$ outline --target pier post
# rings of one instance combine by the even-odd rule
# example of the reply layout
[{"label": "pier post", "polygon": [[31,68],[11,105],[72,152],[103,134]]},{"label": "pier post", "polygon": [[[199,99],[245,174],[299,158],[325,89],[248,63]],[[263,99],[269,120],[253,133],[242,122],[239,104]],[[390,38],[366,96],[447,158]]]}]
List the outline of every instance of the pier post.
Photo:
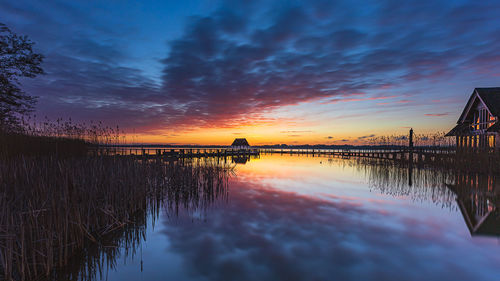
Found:
[{"label": "pier post", "polygon": [[413,162],[413,153],[414,147],[413,136],[414,132],[412,128],[411,128],[409,132],[409,144],[408,148],[409,152],[409,156],[408,158],[410,162]]},{"label": "pier post", "polygon": [[[414,133],[412,127],[409,132],[408,160],[408,185],[411,187],[413,183],[413,153],[414,149],[413,136]],[[419,157],[419,156],[417,153],[417,161]]]},{"label": "pier post", "polygon": [[412,151],[414,145],[413,140],[413,135],[414,133],[412,127],[409,132],[409,147]]}]

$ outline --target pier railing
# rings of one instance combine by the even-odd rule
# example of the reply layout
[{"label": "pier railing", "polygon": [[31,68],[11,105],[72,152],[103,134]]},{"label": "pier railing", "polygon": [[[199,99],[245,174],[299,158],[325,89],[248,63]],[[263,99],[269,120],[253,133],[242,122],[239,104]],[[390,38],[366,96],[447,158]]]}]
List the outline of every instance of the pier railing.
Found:
[{"label": "pier railing", "polygon": [[345,159],[352,158],[362,158],[393,162],[405,165],[429,166],[450,169],[458,169],[466,171],[495,171],[500,173],[500,150],[489,148],[457,149],[453,147],[359,147],[325,148],[283,148],[253,147],[249,149],[233,149],[228,147],[184,148],[146,147],[107,146],[94,148],[91,152],[95,155],[126,156],[141,159],[153,159],[171,161],[208,158],[214,158],[218,161],[230,162],[240,164],[245,163],[253,159],[257,159],[264,154],[273,154],[292,155],[308,157],[336,157]]},{"label": "pier railing", "polygon": [[182,158],[192,158],[215,157],[233,156],[256,155],[260,153],[259,149],[254,148],[246,149],[218,148],[169,148],[147,147],[142,147],[110,146],[104,147],[97,147],[93,149],[91,153],[102,155],[119,155],[128,156],[155,157]]},{"label": "pier railing", "polygon": [[415,162],[426,161],[432,161],[444,159],[456,154],[456,150],[454,148],[442,147],[437,148],[423,147],[417,147],[412,149],[406,148],[379,148],[376,147],[372,148],[347,148],[325,149],[303,149],[293,148],[283,149],[279,148],[261,149],[260,153],[273,153],[297,155],[313,155],[338,156],[343,158],[356,157],[362,157],[382,159],[386,159],[408,161],[411,159]]},{"label": "pier railing", "polygon": [[139,147],[135,146],[131,147],[123,146],[104,146],[102,147],[97,147],[91,151],[100,155],[120,155],[143,156],[159,156],[183,158],[198,157],[211,157],[222,156],[245,155],[252,155],[276,153],[283,154],[316,155],[349,156],[347,157],[366,157],[390,159],[400,159],[407,158],[409,153],[426,156],[447,155],[456,154],[455,148],[442,147],[438,148],[416,147],[412,149],[404,148],[344,148],[327,149],[305,148],[263,148],[235,149],[228,147],[208,148],[172,148],[150,147]]}]

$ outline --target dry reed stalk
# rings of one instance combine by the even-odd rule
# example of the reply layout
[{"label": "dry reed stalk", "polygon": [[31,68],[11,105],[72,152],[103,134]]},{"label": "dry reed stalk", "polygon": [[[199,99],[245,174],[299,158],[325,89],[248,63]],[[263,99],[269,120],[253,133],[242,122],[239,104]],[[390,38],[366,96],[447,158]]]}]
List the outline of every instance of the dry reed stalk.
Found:
[{"label": "dry reed stalk", "polygon": [[42,156],[30,157],[20,156],[16,157],[0,158],[0,201],[1,205],[0,222],[2,234],[0,238],[0,276],[7,280],[30,280],[35,278],[61,276],[61,272],[56,273],[55,268],[67,266],[78,256],[84,257],[85,261],[80,263],[72,274],[76,276],[77,272],[86,271],[82,276],[90,278],[102,271],[104,259],[111,264],[118,252],[117,247],[123,246],[126,254],[135,254],[135,246],[145,237],[145,226],[148,216],[158,215],[160,207],[164,206],[172,211],[180,206],[188,208],[205,208],[218,196],[225,196],[226,192],[225,182],[230,174],[229,168],[209,162],[170,162],[138,160],[130,157],[65,157]]}]

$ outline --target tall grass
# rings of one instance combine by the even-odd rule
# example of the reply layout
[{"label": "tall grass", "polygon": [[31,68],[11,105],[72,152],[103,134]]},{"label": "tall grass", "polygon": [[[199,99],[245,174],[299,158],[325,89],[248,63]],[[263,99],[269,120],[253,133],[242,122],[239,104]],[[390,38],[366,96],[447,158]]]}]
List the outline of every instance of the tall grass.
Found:
[{"label": "tall grass", "polygon": [[453,183],[457,170],[440,169],[436,167],[411,165],[408,161],[396,161],[388,159],[383,159],[356,157],[348,159],[344,159],[337,157],[331,157],[328,162],[330,165],[347,166],[356,170],[359,174],[363,175],[366,182],[372,190],[395,197],[406,197],[416,202],[432,202],[444,208],[452,209],[455,205],[455,195],[445,185],[445,183]]},{"label": "tall grass", "polygon": [[[483,162],[483,167],[468,167],[429,162],[422,165],[416,165],[406,161],[395,161],[387,159],[380,159],[357,157],[346,159],[333,157],[327,162],[332,165],[348,166],[356,169],[359,173],[363,174],[367,183],[373,191],[396,197],[403,197],[418,203],[431,202],[442,208],[452,210],[458,210],[457,201],[465,202],[465,206],[472,215],[482,216],[491,211],[496,219],[496,228],[498,229],[500,218],[500,187],[498,170],[487,168],[491,165]],[[465,163],[471,163],[471,159],[464,159]]]},{"label": "tall grass", "polygon": [[[455,146],[455,137],[445,137],[446,132],[438,132],[434,133],[423,134],[415,133],[413,139],[415,147],[436,147],[447,148]],[[399,135],[395,134],[394,135],[380,136],[375,136],[367,139],[367,144],[374,146],[399,146],[401,147],[408,146],[409,142],[409,134],[403,134]]]},{"label": "tall grass", "polygon": [[[420,134],[416,133],[414,136],[414,147],[413,152],[414,161],[420,166],[429,166],[434,169],[447,170],[455,170],[463,172],[471,172],[485,174],[500,173],[500,150],[497,148],[485,147],[456,149],[455,137],[445,137],[445,132],[438,132],[433,134]],[[408,135],[392,135],[390,136],[379,136],[368,139],[368,143],[373,146],[408,148]]]},{"label": "tall grass", "polygon": [[67,119],[59,118],[55,120],[51,120],[46,117],[40,121],[36,116],[28,116],[23,119],[20,127],[16,132],[29,136],[44,137],[70,139],[85,141],[86,143],[95,144],[118,144],[124,140],[125,136],[124,132],[120,130],[119,126],[114,127],[105,125],[100,121],[96,122],[92,121],[88,122],[74,122],[71,118]]},{"label": "tall grass", "polygon": [[396,197],[406,197],[416,202],[432,202],[444,208],[453,209],[455,205],[455,195],[445,185],[445,183],[452,183],[454,179],[455,170],[442,169],[432,168],[428,166],[421,166],[411,165],[407,162],[395,161],[379,159],[359,159],[358,164],[359,169],[363,172],[368,182],[369,186],[378,192]]},{"label": "tall grass", "polygon": [[125,134],[117,127],[105,126],[102,122],[76,123],[70,119],[64,120],[60,118],[53,121],[46,119],[42,121],[37,121],[36,117],[29,116],[22,120],[21,124],[14,129],[0,127],[0,157],[22,155],[49,155],[62,157],[73,156],[82,156],[87,154],[92,150],[101,145],[119,144],[125,140]]},{"label": "tall grass", "polygon": [[[203,163],[181,162],[164,162],[157,160],[137,160],[127,157],[110,157],[102,156],[70,157],[64,158],[49,156],[33,157],[20,156],[0,159],[0,276],[7,280],[31,280],[53,274],[54,268],[64,266],[78,252],[88,248],[88,244],[100,244],[104,238],[130,225],[144,224],[145,214],[158,212],[159,205],[166,200],[174,210],[180,205],[192,208],[203,208],[218,196],[224,195],[226,179],[230,174],[230,168],[209,162]],[[137,240],[141,232],[130,235],[129,240]]]},{"label": "tall grass", "polygon": [[32,136],[19,133],[6,133],[0,131],[0,157],[11,157],[23,155],[26,156],[37,156],[48,155],[61,157],[74,156],[84,156],[88,154],[91,144],[79,139],[71,139],[60,137]]}]

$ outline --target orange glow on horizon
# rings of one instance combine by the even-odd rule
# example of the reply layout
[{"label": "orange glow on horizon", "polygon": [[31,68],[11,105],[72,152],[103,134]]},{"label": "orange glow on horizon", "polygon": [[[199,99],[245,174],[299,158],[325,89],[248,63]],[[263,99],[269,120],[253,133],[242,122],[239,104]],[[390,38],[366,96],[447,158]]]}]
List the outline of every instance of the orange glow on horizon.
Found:
[{"label": "orange glow on horizon", "polygon": [[[360,131],[347,131],[343,130],[333,134],[326,131],[299,129],[294,128],[289,130],[273,127],[248,127],[243,129],[218,129],[214,128],[210,129],[200,129],[183,132],[175,133],[168,132],[162,133],[155,132],[154,134],[143,133],[137,134],[126,134],[123,144],[157,144],[186,145],[230,145],[235,138],[246,138],[252,146],[283,144],[292,145],[303,145],[307,144],[314,145],[320,144],[329,145],[362,145],[367,144],[368,136],[372,134],[376,136],[403,135],[408,133],[409,128],[398,128],[394,130]],[[440,130],[432,130],[416,127],[413,128],[419,133],[434,133]]]},{"label": "orange glow on horizon", "polygon": [[[287,106],[259,114],[252,115],[236,120],[232,119],[227,122],[217,122],[201,127],[184,125],[173,128],[154,128],[143,131],[137,130],[138,134],[126,134],[125,143],[132,144],[162,144],[185,145],[230,145],[235,138],[246,138],[250,144],[255,146],[280,144],[295,145],[314,144],[337,145],[365,145],[371,136],[407,135],[411,126],[417,134],[430,134],[449,130],[454,125],[454,115],[444,115],[428,116],[424,119],[418,117],[426,116],[419,110],[412,112],[405,110],[405,114],[401,114],[401,108],[389,110],[372,110],[358,109],[358,111],[351,110],[348,115],[344,113],[345,104],[324,104],[323,100],[315,102],[310,102]],[[392,98],[393,96],[387,95],[372,99]],[[312,107],[315,111],[314,115],[309,113]],[[432,123],[429,118],[433,118]]]}]

